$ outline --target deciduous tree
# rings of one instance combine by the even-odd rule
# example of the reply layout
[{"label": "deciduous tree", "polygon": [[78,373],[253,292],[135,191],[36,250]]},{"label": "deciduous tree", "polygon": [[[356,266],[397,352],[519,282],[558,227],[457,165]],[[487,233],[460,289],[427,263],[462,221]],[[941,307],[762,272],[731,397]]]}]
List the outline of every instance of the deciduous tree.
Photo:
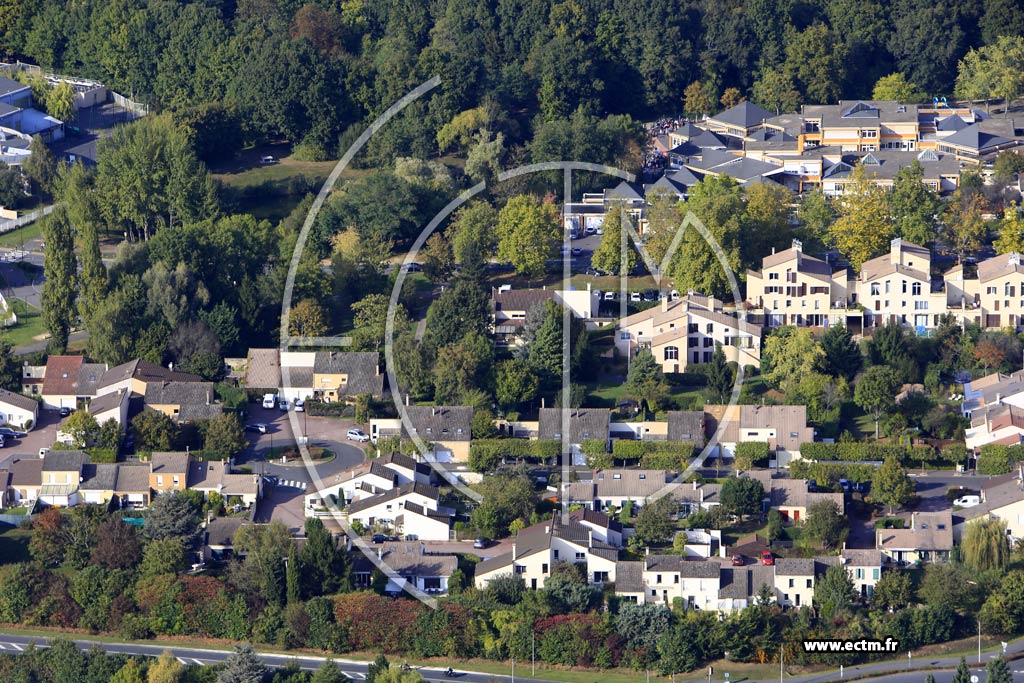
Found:
[{"label": "deciduous tree", "polygon": [[872,483],[872,498],[880,503],[889,507],[891,513],[893,508],[906,504],[914,494],[914,485],[907,475],[906,471],[900,466],[898,459],[894,456],[889,456],[876,471]]},{"label": "deciduous tree", "polygon": [[854,401],[861,408],[872,415],[876,428],[876,438],[878,438],[878,428],[881,417],[895,405],[895,394],[900,384],[899,379],[894,371],[890,367],[872,366],[857,381],[854,393]]},{"label": "deciduous tree", "polygon": [[44,323],[50,335],[49,350],[54,353],[63,353],[66,348],[70,332],[77,316],[75,301],[78,288],[78,271],[74,253],[74,239],[66,211],[63,207],[56,207],[43,224],[43,238],[46,243],[46,257],[44,261],[44,280],[41,302]]},{"label": "deciduous tree", "polygon": [[863,263],[885,249],[894,233],[888,210],[885,191],[872,182],[869,169],[862,164],[857,164],[851,175],[851,182],[838,204],[839,215],[832,225],[830,233],[833,243],[848,258],[854,270],[859,270]]},{"label": "deciduous tree", "polygon": [[532,279],[543,274],[547,260],[555,255],[561,232],[554,204],[542,201],[533,196],[523,195],[512,198],[499,212],[496,227],[498,240],[497,255],[500,260],[512,264],[518,273]]}]

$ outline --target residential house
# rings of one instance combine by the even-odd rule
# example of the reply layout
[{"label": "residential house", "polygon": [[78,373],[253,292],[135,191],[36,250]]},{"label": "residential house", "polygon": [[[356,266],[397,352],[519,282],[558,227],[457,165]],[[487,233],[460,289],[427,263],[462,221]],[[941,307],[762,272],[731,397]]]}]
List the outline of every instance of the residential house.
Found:
[{"label": "residential house", "polygon": [[681,536],[683,543],[683,550],[681,554],[684,558],[692,560],[697,559],[707,559],[720,556],[724,549],[722,542],[722,534],[720,530],[704,529],[685,529],[677,532],[674,540],[678,542]]},{"label": "residential house", "polygon": [[968,449],[977,454],[983,446],[991,444],[1013,445],[1024,443],[1024,408],[1010,403],[1005,403],[1001,401],[973,410],[970,417],[971,423],[965,434],[965,442]]},{"label": "residential house", "polygon": [[230,559],[234,553],[234,539],[241,528],[248,523],[245,519],[237,517],[216,517],[206,523],[203,532],[202,560],[206,562],[218,562]]},{"label": "residential house", "polygon": [[27,387],[31,393],[34,387],[42,397],[43,406],[50,409],[69,408],[73,410],[85,405],[96,395],[96,390],[107,367],[103,364],[85,363],[83,356],[57,355],[50,355],[43,371],[42,384],[37,384],[38,367],[29,366],[24,369],[30,376],[27,383],[23,373],[23,388]]},{"label": "residential house", "polygon": [[716,453],[721,457],[733,458],[737,444],[745,442],[765,442],[779,464],[786,465],[792,458],[799,458],[801,444],[814,441],[814,429],[807,424],[806,406],[740,405],[731,406],[707,404],[704,408],[707,418],[707,430],[710,435],[722,428]]},{"label": "residential house", "polygon": [[827,567],[814,559],[802,559],[776,558],[774,584],[777,602],[785,607],[793,607],[797,608],[811,605],[813,601],[814,588],[816,577],[824,572]]},{"label": "residential house", "polygon": [[972,313],[980,318],[980,322],[983,327],[997,329],[1008,327],[1018,329],[1024,326],[1024,267],[1021,263],[1021,254],[1017,253],[1001,254],[977,263],[977,294],[976,299],[978,306]]},{"label": "residential house", "polygon": [[512,551],[476,564],[475,585],[480,589],[486,588],[489,582],[500,576],[513,575],[521,577],[529,589],[543,588],[554,564],[561,562],[585,565],[588,582],[599,585],[615,581],[616,562],[618,553],[616,549],[594,538],[592,530],[571,520],[563,522],[559,515],[520,531],[512,543]]},{"label": "residential house", "polygon": [[794,239],[792,248],[762,258],[762,270],[747,272],[747,302],[755,311],[762,311],[765,325],[771,327],[786,325],[821,327],[837,324],[861,323],[859,309],[848,306],[848,300],[852,295],[855,304],[856,293],[851,291],[849,272],[846,268],[835,269],[827,262],[804,253],[801,242]]},{"label": "residential house", "polygon": [[159,494],[174,491],[184,491],[188,486],[188,477],[192,462],[190,454],[186,452],[152,452],[150,463],[149,488]]},{"label": "residential house", "polygon": [[[449,540],[450,535],[449,530],[453,512],[438,505],[439,493],[437,488],[419,483],[411,483],[388,490],[378,495],[354,501],[345,508],[350,523],[358,521],[365,527],[370,528],[380,527],[394,529],[397,533],[417,535],[423,540]],[[438,523],[441,515],[448,519],[443,530]]]},{"label": "residential house", "polygon": [[8,499],[11,505],[24,506],[30,507],[34,505],[39,496],[43,480],[43,459],[22,457],[16,458],[5,465],[9,473],[8,488]]},{"label": "residential house", "polygon": [[775,567],[756,563],[751,565],[735,567],[722,565],[720,572],[719,610],[724,613],[739,611],[758,603],[759,598],[763,591],[773,598],[777,599],[774,588],[775,576]]},{"label": "residential house", "polygon": [[953,546],[953,523],[951,510],[927,513],[912,512],[909,528],[899,529],[876,529],[876,548],[893,561],[901,563],[947,562]]},{"label": "residential house", "polygon": [[981,505],[952,511],[954,540],[960,540],[967,525],[973,521],[980,519],[994,519],[1005,522],[1007,538],[1015,544],[1024,536],[1024,478],[1019,468],[1015,472],[993,478],[983,483],[980,488]]},{"label": "residential house", "polygon": [[570,512],[570,520],[590,530],[593,539],[613,547],[621,548],[623,544],[624,532],[622,525],[610,516],[593,510],[589,508],[582,508]]},{"label": "residential house", "polygon": [[998,404],[1010,405],[1019,408],[1024,408],[1024,371],[1018,371],[1010,374],[994,373],[962,383],[964,397],[961,407],[962,414],[966,417],[972,417],[974,413],[988,407]]},{"label": "residential house", "polygon": [[82,470],[87,461],[87,457],[85,453],[79,450],[51,450],[44,454],[42,472],[42,482],[39,493],[39,499],[44,503],[51,506],[68,507],[76,505],[79,499],[79,490],[82,479]]},{"label": "residential house", "polygon": [[412,427],[411,433],[406,430],[402,418],[373,418],[370,422],[370,437],[375,444],[382,437],[401,436],[405,437],[418,436],[430,449],[432,459],[438,462],[456,462],[463,463],[468,461],[473,409],[467,406],[406,406],[404,410]]},{"label": "residential house", "polygon": [[872,596],[875,587],[880,579],[884,562],[882,553],[876,549],[852,549],[844,547],[840,554],[842,562],[854,584],[854,589],[861,598],[869,600]]},{"label": "residential house", "polygon": [[149,385],[170,382],[205,382],[200,376],[190,373],[178,371],[140,359],[135,359],[109,369],[104,372],[96,389],[96,395],[101,396],[109,394],[125,393],[145,396]]},{"label": "residential house", "polygon": [[540,408],[537,433],[539,440],[554,440],[568,445],[574,464],[583,465],[587,462],[581,447],[588,441],[599,441],[609,446],[611,410],[595,408]]},{"label": "residential house", "polygon": [[402,485],[415,482],[429,485],[433,483],[434,477],[433,471],[429,465],[418,461],[414,458],[396,451],[379,456],[374,461],[397,473],[397,484]]},{"label": "residential house", "polygon": [[164,413],[176,423],[184,423],[213,419],[223,413],[223,406],[216,401],[213,382],[196,382],[162,381],[147,384],[144,399],[146,408]]},{"label": "residential house", "polygon": [[501,345],[514,346],[523,344],[522,331],[529,311],[537,307],[543,307],[549,300],[569,309],[576,319],[589,320],[598,316],[600,301],[600,293],[588,285],[585,290],[529,289],[513,289],[507,285],[491,290],[492,329],[497,343]]},{"label": "residential house", "polygon": [[666,419],[662,421],[620,422],[613,422],[610,427],[612,437],[656,441],[689,442],[694,444],[695,448],[701,449],[706,445],[705,422],[705,416],[703,411],[680,411],[674,410],[666,412]]},{"label": "residential house", "polygon": [[647,593],[647,602],[672,607],[677,599],[681,602],[683,609],[708,611],[718,609],[720,584],[720,563],[713,560],[690,560],[676,554],[660,555],[647,553],[643,560],[644,565],[642,574]]},{"label": "residential house", "polygon": [[600,512],[621,510],[628,501],[633,505],[634,513],[651,497],[665,489],[677,488],[684,485],[674,483],[674,479],[670,473],[663,470],[625,469],[608,469],[594,472],[588,480],[585,474],[578,474],[579,480],[562,484],[562,500],[569,505],[579,505],[585,508]]},{"label": "residential house", "polygon": [[15,393],[5,389],[0,389],[0,422],[18,429],[29,430],[38,423],[39,402],[27,396]]},{"label": "residential house", "polygon": [[[448,581],[458,565],[458,558],[453,554],[444,554],[428,552],[422,543],[390,542],[374,547],[377,561],[384,563],[397,577],[389,576],[384,593],[395,594],[412,587],[428,594],[445,594],[448,590]],[[356,588],[370,588],[371,578],[376,565],[363,553],[353,551],[352,577]]]},{"label": "residential house", "polygon": [[377,397],[382,396],[384,378],[379,366],[379,354],[375,352],[294,352],[275,349],[250,349],[245,366],[245,385],[247,389],[268,393],[276,393],[285,400],[292,402],[297,399],[311,399],[325,402],[352,401],[357,395],[367,394]]},{"label": "residential house", "polygon": [[119,464],[114,492],[122,508],[141,509],[148,507],[150,503],[152,494],[150,483],[151,470],[149,466],[144,464],[135,465]]},{"label": "residential house", "polygon": [[88,408],[89,413],[93,416],[98,424],[102,425],[112,420],[126,430],[128,426],[128,415],[130,404],[131,392],[125,389],[119,389],[118,391],[100,395],[90,401]]},{"label": "residential house", "polygon": [[860,280],[857,285],[858,302],[866,309],[864,327],[878,327],[890,321],[906,326],[922,329],[933,328],[947,311],[945,291],[933,291],[931,280],[931,255],[928,249],[897,238],[891,241],[889,253],[865,262],[862,266]]},{"label": "residential house", "polygon": [[80,502],[95,504],[108,504],[115,495],[116,483],[119,466],[115,464],[100,463],[100,464],[85,463],[82,468],[81,481],[79,486]]},{"label": "residential house", "polygon": [[764,488],[769,497],[769,508],[778,510],[785,520],[795,522],[806,521],[809,509],[817,503],[828,501],[834,502],[838,508],[839,514],[845,514],[844,499],[844,494],[827,492],[809,492],[806,481],[795,479],[770,479],[770,483]]},{"label": "residential house", "polygon": [[[255,505],[262,492],[262,477],[256,474],[231,472],[230,464],[224,461],[195,461],[188,459],[187,489],[203,492],[204,498],[208,498],[212,492],[222,496],[225,502],[230,502],[235,498],[241,504],[248,508]],[[154,454],[154,467],[156,463],[156,454]]]},{"label": "residential house", "polygon": [[644,563],[640,561],[617,561],[615,571],[616,576],[615,587],[615,595],[621,600],[642,604],[646,602],[647,589],[643,581],[643,571]]},{"label": "residential house", "polygon": [[727,360],[759,367],[760,357],[761,329],[757,326],[724,313],[720,302],[712,298],[690,293],[671,302],[668,298],[662,299],[661,305],[641,311],[618,321],[615,344],[620,354],[630,358],[643,349],[649,349],[665,372],[685,372],[690,364],[710,363],[716,346],[721,344]]},{"label": "residential house", "polygon": [[305,496],[306,516],[313,516],[318,511],[326,508],[325,499],[332,496],[336,505],[344,505],[376,496],[391,490],[399,486],[399,473],[375,459],[343,471],[323,482],[323,486]]}]

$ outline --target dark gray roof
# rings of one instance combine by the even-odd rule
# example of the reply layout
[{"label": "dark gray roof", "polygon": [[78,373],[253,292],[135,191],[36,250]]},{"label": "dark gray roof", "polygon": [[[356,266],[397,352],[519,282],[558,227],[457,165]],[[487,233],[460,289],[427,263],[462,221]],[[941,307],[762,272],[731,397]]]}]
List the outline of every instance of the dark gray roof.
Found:
[{"label": "dark gray roof", "polygon": [[783,167],[781,165],[748,157],[732,157],[710,167],[706,163],[699,166],[704,169],[716,174],[728,175],[742,181],[749,180],[767,173],[778,171]]},{"label": "dark gray roof", "polygon": [[982,131],[982,123],[976,123],[959,130],[951,135],[941,140],[939,144],[946,144],[969,148],[973,150],[980,151],[1000,146],[1012,142],[1011,139],[992,133]]},{"label": "dark gray roof", "polygon": [[233,537],[247,520],[240,518],[222,517],[224,518],[215,518],[210,521],[205,530],[205,542],[207,546],[229,547],[233,545]]},{"label": "dark gray roof", "polygon": [[43,462],[43,471],[65,471],[80,470],[88,460],[86,454],[80,450],[50,450],[45,454]]},{"label": "dark gray roof", "polygon": [[11,405],[23,410],[34,411],[38,409],[38,402],[27,396],[4,389],[0,389],[0,402]]},{"label": "dark gray roof", "polygon": [[389,466],[393,465],[405,469],[428,475],[431,473],[431,468],[428,464],[416,461],[413,457],[397,452],[391,452],[381,456],[377,461],[384,465]]},{"label": "dark gray roof", "polygon": [[105,364],[87,363],[83,363],[79,369],[78,391],[80,395],[95,395],[97,389],[100,385],[103,376],[107,369]]},{"label": "dark gray roof", "polygon": [[440,495],[437,488],[417,482],[412,482],[392,489],[384,493],[378,495],[352,502],[347,508],[349,513],[355,513],[410,494],[419,494],[436,501]]},{"label": "dark gray roof", "polygon": [[7,463],[6,467],[10,473],[11,477],[11,486],[15,487],[22,486],[37,486],[41,485],[42,478],[41,474],[43,467],[43,460],[33,457],[31,458],[19,458]]},{"label": "dark gray roof", "polygon": [[815,576],[816,563],[814,559],[777,558],[775,561],[775,571],[777,575],[788,576]]},{"label": "dark gray roof", "polygon": [[704,415],[703,411],[669,411],[667,415],[668,429],[667,437],[669,441],[691,441],[699,448],[703,448],[705,444],[705,434]]},{"label": "dark gray roof", "polygon": [[466,406],[409,406],[405,408],[418,437],[427,441],[471,441],[471,425],[473,414],[473,408]]},{"label": "dark gray roof", "polygon": [[534,307],[554,298],[554,290],[536,289],[512,289],[502,290],[492,289],[491,305],[493,311],[528,311]]},{"label": "dark gray roof", "polygon": [[[379,354],[375,352],[330,352],[325,351],[315,353],[313,372],[317,374],[347,374],[347,382],[342,393],[348,395],[371,394],[377,396],[381,395],[383,388],[383,375],[379,370]],[[293,375],[292,380],[293,386],[305,386],[298,383]]]},{"label": "dark gray roof", "polygon": [[688,560],[679,555],[652,555],[645,556],[646,571],[665,572],[678,572],[684,578],[718,578],[721,566],[718,562],[705,560]]},{"label": "dark gray roof", "polygon": [[966,121],[957,114],[953,114],[953,115],[945,117],[935,123],[937,131],[957,131],[961,130],[969,125]]},{"label": "dark gray roof", "polygon": [[146,388],[145,403],[155,405],[200,405],[213,404],[215,397],[213,382],[169,382],[161,381],[148,384]]},{"label": "dark gray roof", "polygon": [[132,379],[136,379],[147,383],[161,381],[194,382],[201,382],[203,378],[193,374],[174,370],[140,359],[136,359],[111,368],[103,373],[98,385],[101,388]]},{"label": "dark gray roof", "polygon": [[622,532],[622,524],[603,513],[595,511],[589,508],[583,508],[570,512],[570,519],[577,523],[586,522],[595,526],[613,531]]},{"label": "dark gray roof", "polygon": [[121,465],[118,470],[115,490],[119,492],[149,492],[150,488],[149,484],[150,468],[144,465]]},{"label": "dark gray roof", "polygon": [[96,415],[111,410],[119,408],[127,392],[113,392],[96,397],[90,401],[88,408],[89,414]]},{"label": "dark gray roof", "polygon": [[733,107],[714,116],[709,120],[743,128],[752,128],[761,124],[767,119],[772,118],[775,114],[749,101],[745,101]]},{"label": "dark gray roof", "polygon": [[[383,559],[391,569],[401,576],[434,577],[447,577],[457,568],[458,559],[455,555],[445,554],[426,554],[421,543],[387,543],[377,547]],[[353,551],[353,570],[361,573],[372,572],[376,566],[361,552]]]},{"label": "dark gray roof", "polygon": [[618,185],[610,189],[604,191],[604,199],[643,200],[644,196],[643,186],[638,183],[623,180]]},{"label": "dark gray roof", "polygon": [[608,440],[610,424],[610,410],[594,408],[542,408],[539,415],[538,438],[543,439],[561,439],[563,430],[563,418],[567,415],[569,422],[569,443],[580,444],[589,439]]},{"label": "dark gray roof", "polygon": [[0,96],[7,95],[28,88],[25,84],[19,82],[5,77],[0,77]]},{"label": "dark gray roof", "polygon": [[150,467],[152,473],[162,473],[187,475],[191,459],[189,453],[185,452],[152,452]]},{"label": "dark gray roof", "polygon": [[641,593],[645,592],[645,586],[643,582],[643,563],[640,561],[618,561],[616,564],[615,575],[615,586],[616,592],[629,593]]},{"label": "dark gray roof", "polygon": [[82,481],[80,485],[80,489],[87,490],[108,490],[112,491],[115,489],[118,472],[118,464],[85,464],[82,469]]}]

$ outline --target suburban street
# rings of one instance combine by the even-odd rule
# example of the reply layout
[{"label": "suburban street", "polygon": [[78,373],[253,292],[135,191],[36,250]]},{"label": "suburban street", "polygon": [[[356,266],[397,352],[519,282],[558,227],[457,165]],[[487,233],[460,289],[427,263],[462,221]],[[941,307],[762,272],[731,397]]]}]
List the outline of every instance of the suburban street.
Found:
[{"label": "suburban street", "polygon": [[[833,671],[803,676],[780,676],[780,680],[792,683],[830,683],[843,680],[869,680],[875,683],[921,683],[927,674],[933,674],[937,683],[951,683],[959,658],[945,657],[919,661],[910,657],[911,669],[901,661],[890,661],[844,668],[844,672]],[[183,664],[217,665],[229,657],[230,651],[138,643],[115,643],[73,639],[84,652],[98,646],[109,653],[156,657],[169,650]],[[428,681],[461,681],[465,683],[491,683],[497,681],[530,683],[548,680],[521,676],[476,673],[453,667],[457,673],[454,679],[446,677],[444,668],[430,668],[412,667]],[[316,670],[327,657],[301,654],[292,655],[260,652],[256,654],[269,667],[283,667],[294,661],[304,670]],[[19,654],[28,646],[47,647],[47,639],[36,636],[0,632],[0,654]],[[351,680],[365,680],[368,663],[331,657]],[[710,678],[703,671],[697,676],[673,676],[675,683],[708,681],[712,683],[728,683],[724,676],[728,671],[719,665]],[[968,663],[972,675],[977,676],[978,683],[986,683],[984,667],[977,664],[976,658],[970,657]],[[1024,662],[1010,661],[1014,682],[1024,681]],[[1024,651],[1024,638],[1008,643],[1007,653],[1012,657]],[[530,671],[530,662],[522,662],[517,667],[517,673]],[[775,679],[746,679],[746,683],[774,683]],[[595,670],[592,683],[601,683],[601,674]],[[986,662],[996,654],[987,650],[982,657]],[[402,658],[397,656],[388,659],[393,663],[402,663]],[[671,680],[667,677],[651,675],[652,680]],[[644,674],[637,672],[637,681],[644,680]]]}]

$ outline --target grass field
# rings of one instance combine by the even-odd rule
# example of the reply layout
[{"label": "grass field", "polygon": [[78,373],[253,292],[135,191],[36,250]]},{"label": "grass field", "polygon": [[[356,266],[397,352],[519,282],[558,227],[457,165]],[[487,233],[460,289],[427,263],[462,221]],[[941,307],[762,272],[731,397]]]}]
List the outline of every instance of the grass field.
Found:
[{"label": "grass field", "polygon": [[44,322],[39,310],[27,305],[24,301],[15,299],[10,303],[18,317],[18,322],[15,326],[3,329],[0,333],[0,337],[16,348],[37,342],[36,337],[46,333]]},{"label": "grass field", "polygon": [[8,249],[19,248],[30,240],[41,237],[41,221],[38,220],[25,226],[2,234],[0,234],[0,248],[4,248]]}]

